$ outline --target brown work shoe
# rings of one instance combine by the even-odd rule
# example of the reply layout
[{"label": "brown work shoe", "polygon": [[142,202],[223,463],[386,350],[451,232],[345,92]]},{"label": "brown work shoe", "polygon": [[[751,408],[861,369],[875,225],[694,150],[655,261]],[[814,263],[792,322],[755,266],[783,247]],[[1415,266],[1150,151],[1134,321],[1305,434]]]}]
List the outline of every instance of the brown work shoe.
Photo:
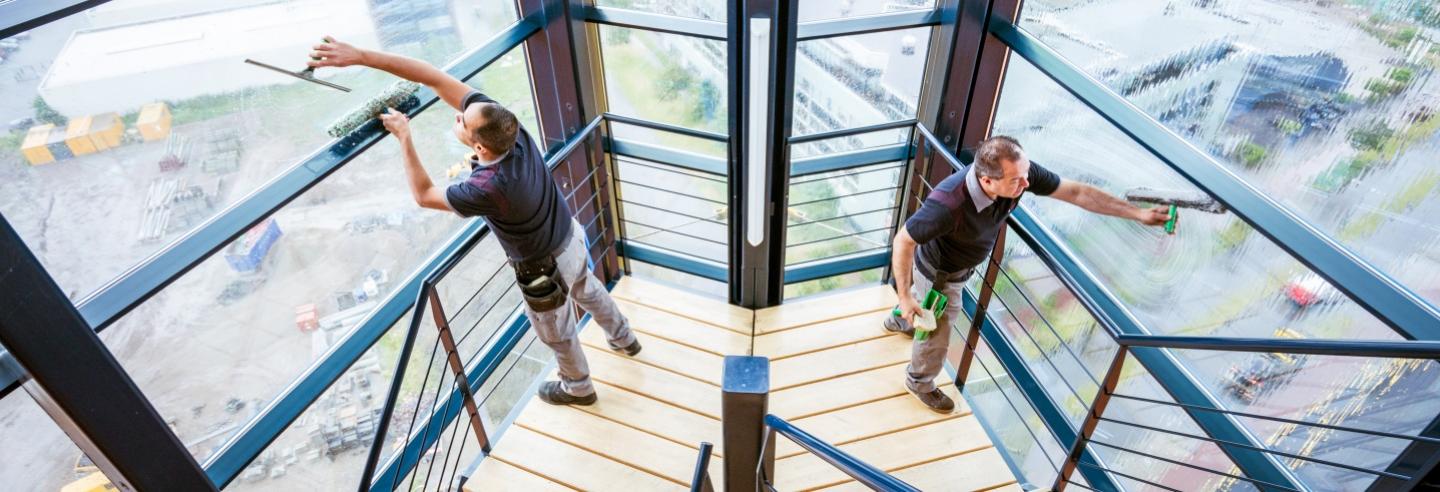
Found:
[{"label": "brown work shoe", "polygon": [[590,395],[579,397],[571,395],[563,389],[561,382],[557,381],[547,381],[538,389],[537,394],[542,401],[552,405],[576,405],[585,406],[593,404],[597,401],[596,393],[592,392]]},{"label": "brown work shoe", "polygon": [[955,404],[953,400],[941,390],[938,387],[928,392],[919,392],[912,388],[907,383],[907,389],[929,408],[934,411],[943,414],[949,414],[954,410]]}]

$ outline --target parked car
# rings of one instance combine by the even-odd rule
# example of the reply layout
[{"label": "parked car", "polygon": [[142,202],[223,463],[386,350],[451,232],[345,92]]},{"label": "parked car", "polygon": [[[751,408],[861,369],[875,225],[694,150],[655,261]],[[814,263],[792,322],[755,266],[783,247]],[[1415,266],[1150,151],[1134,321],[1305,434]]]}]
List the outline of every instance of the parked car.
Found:
[{"label": "parked car", "polygon": [[1283,289],[1284,294],[1292,303],[1301,308],[1337,302],[1344,300],[1345,296],[1327,281],[1314,273],[1307,273],[1288,282]]},{"label": "parked car", "polygon": [[9,132],[22,132],[26,131],[36,123],[33,117],[25,117],[12,120],[6,125]]}]

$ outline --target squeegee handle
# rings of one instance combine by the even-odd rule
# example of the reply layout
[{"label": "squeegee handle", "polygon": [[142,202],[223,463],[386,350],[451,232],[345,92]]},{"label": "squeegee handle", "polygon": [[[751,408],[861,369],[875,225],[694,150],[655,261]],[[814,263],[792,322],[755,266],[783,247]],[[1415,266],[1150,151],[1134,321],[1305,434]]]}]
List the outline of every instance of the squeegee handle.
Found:
[{"label": "squeegee handle", "polygon": [[1174,204],[1170,204],[1168,213],[1169,217],[1165,224],[1165,232],[1172,235],[1175,233],[1176,224],[1178,217],[1178,207]]}]

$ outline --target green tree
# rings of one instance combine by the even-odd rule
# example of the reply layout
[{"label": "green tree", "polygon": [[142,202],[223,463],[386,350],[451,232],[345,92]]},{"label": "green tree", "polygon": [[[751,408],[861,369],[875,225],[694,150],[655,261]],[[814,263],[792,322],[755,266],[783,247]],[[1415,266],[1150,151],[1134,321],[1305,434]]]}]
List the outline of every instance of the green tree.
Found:
[{"label": "green tree", "polygon": [[710,80],[706,79],[699,85],[699,104],[695,105],[693,117],[697,120],[707,120],[714,117],[720,105],[720,96],[719,91],[714,83]]},{"label": "green tree", "polygon": [[1351,145],[1359,150],[1373,150],[1377,151],[1383,148],[1386,141],[1393,137],[1395,131],[1389,127],[1383,121],[1375,120],[1364,126],[1352,129],[1349,136]]},{"label": "green tree", "polygon": [[40,122],[54,124],[58,126],[62,126],[68,123],[67,118],[49,106],[42,96],[37,95],[33,102],[33,106],[36,120]]}]

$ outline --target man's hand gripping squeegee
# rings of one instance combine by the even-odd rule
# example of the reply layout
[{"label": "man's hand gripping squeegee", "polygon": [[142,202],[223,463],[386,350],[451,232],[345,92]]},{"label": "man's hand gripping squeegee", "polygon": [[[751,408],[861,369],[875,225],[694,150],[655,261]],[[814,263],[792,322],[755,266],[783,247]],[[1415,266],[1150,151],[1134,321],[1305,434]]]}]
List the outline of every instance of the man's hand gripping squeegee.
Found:
[{"label": "man's hand gripping squeegee", "polygon": [[1165,225],[1165,229],[1168,234],[1175,234],[1179,208],[1187,208],[1215,214],[1225,213],[1227,209],[1224,205],[1202,192],[1196,191],[1183,191],[1161,190],[1143,187],[1138,187],[1128,190],[1125,194],[1125,200],[1133,202],[1146,203],[1169,206],[1169,219]]},{"label": "man's hand gripping squeegee", "polygon": [[[930,335],[937,327],[937,322],[948,303],[948,297],[936,290],[930,289],[921,305],[922,309],[914,319],[912,326],[914,330],[914,341],[921,342],[927,340]],[[891,312],[895,316],[902,316],[901,309],[897,307]]]}]

